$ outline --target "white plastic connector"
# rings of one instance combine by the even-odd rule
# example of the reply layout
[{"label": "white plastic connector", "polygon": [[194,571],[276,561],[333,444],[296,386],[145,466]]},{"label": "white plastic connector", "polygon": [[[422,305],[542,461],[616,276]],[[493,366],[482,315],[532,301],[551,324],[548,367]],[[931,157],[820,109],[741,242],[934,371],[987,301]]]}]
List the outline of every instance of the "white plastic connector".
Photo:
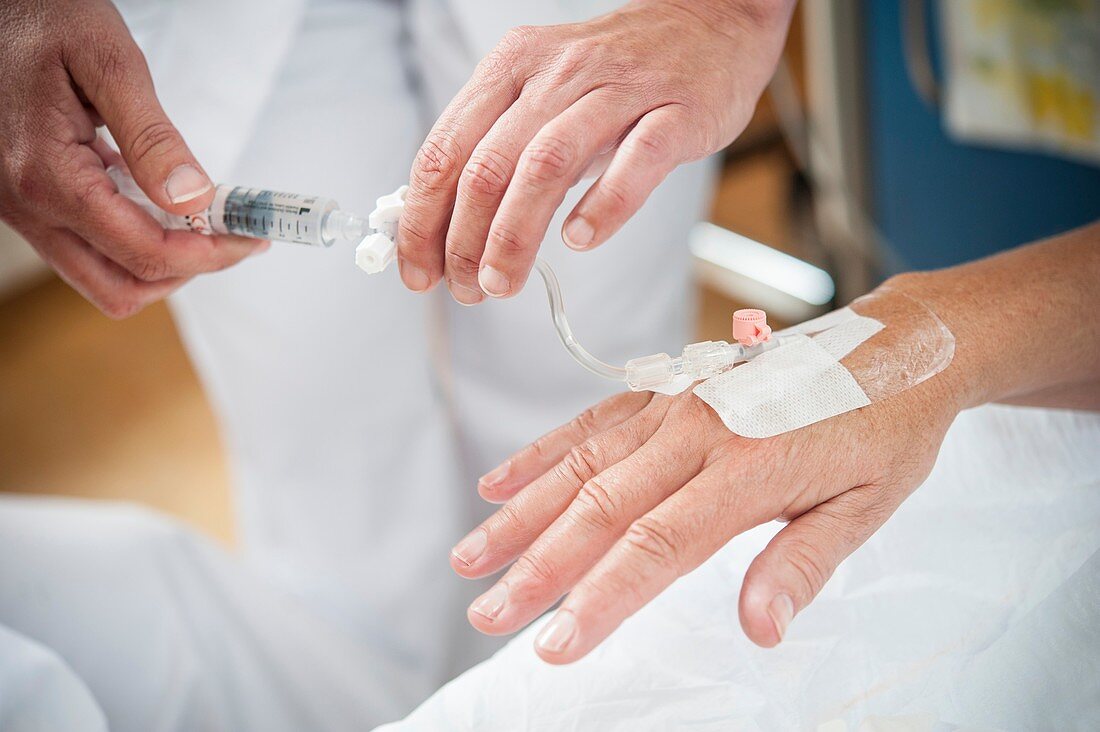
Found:
[{"label": "white plastic connector", "polygon": [[393,193],[377,199],[375,208],[368,217],[368,224],[376,232],[366,236],[355,249],[355,260],[358,267],[368,273],[376,274],[385,270],[396,257],[396,239],[400,218],[404,209],[405,197],[409,187],[405,184]]},{"label": "white plastic connector", "polygon": [[383,233],[375,233],[367,236],[357,247],[355,251],[355,260],[358,267],[368,273],[375,274],[384,271],[396,256],[396,243],[394,239]]},{"label": "white plastic connector", "polygon": [[403,185],[393,193],[376,199],[376,207],[369,216],[368,221],[372,228],[394,240],[396,239],[399,221],[404,209],[406,195],[409,187],[407,185]]},{"label": "white plastic connector", "polygon": [[678,372],[676,361],[683,361],[679,359],[674,360],[667,353],[661,353],[634,359],[626,363],[626,381],[632,391],[651,391],[670,383]]}]

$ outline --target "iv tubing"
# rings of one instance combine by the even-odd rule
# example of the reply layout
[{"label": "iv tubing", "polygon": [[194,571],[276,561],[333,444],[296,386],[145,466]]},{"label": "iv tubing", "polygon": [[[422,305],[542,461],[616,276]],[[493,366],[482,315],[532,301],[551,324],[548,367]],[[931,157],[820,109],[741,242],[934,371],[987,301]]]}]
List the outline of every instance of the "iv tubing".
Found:
[{"label": "iv tubing", "polygon": [[618,381],[627,381],[627,372],[625,368],[613,366],[602,361],[592,355],[578,343],[573,334],[567,319],[559,283],[550,265],[541,258],[536,258],[535,267],[544,282],[555,328],[562,343],[577,362],[592,373],[605,378]]}]

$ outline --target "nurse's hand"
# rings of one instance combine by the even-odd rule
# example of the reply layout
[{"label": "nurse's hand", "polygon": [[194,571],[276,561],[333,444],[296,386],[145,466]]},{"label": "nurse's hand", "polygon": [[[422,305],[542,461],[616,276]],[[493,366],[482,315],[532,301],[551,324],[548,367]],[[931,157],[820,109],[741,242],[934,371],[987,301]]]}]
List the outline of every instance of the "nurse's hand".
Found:
[{"label": "nurse's hand", "polygon": [[[123,318],[169,293],[194,274],[222,269],[267,246],[267,242],[236,237],[215,237],[165,230],[138,206],[119,194],[105,172],[105,166],[122,161],[151,200],[168,212],[183,216],[203,210],[214,198],[211,182],[159,105],[145,60],[113,5],[105,0],[7,0],[0,5],[0,65],[5,77],[0,89],[0,217],[22,234],[61,277],[110,317]],[[96,127],[105,124],[119,144],[122,157],[97,136]]]},{"label": "nurse's hand", "polygon": [[445,277],[454,299],[463,304],[479,303],[485,296],[508,297],[522,289],[553,215],[570,187],[587,174],[601,174],[563,224],[562,239],[576,251],[601,245],[638,210],[655,187],[676,165],[704,157],[726,146],[744,130],[771,75],[783,45],[794,0],[636,0],[613,13],[580,24],[516,28],[481,62],[471,79],[443,113],[415,158],[399,234],[399,261],[403,282],[413,291],[425,291]]}]

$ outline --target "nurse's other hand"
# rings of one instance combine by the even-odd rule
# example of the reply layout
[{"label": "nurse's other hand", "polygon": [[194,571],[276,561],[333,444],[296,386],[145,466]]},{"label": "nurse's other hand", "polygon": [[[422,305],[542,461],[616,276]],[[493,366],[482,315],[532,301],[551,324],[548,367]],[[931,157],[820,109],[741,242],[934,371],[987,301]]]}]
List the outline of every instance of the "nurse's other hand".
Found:
[{"label": "nurse's other hand", "polygon": [[[212,184],[159,104],[145,60],[114,6],[106,0],[7,0],[0,5],[0,67],[5,71],[0,93],[0,218],[21,233],[62,278],[110,317],[122,318],[169,293],[194,274],[222,269],[267,246],[267,242],[236,237],[212,237],[165,230],[138,206],[119,194],[104,170],[108,164],[123,162],[152,201],[170,213],[185,215],[203,210],[213,200]],[[96,127],[105,124],[121,148],[121,156],[97,136]]]},{"label": "nurse's other hand", "polygon": [[637,0],[612,13],[581,24],[516,28],[480,63],[471,79],[443,113],[416,156],[399,234],[399,261],[403,282],[413,291],[425,291],[444,278],[457,302],[474,305],[486,296],[507,297],[522,289],[553,215],[569,189],[588,173],[602,173],[565,221],[562,237],[569,246],[580,251],[601,245],[638,210],[655,187],[676,165],[705,157],[732,142],[746,126],[781,53],[794,0]]},{"label": "nurse's other hand", "polygon": [[929,473],[947,428],[959,409],[944,373],[896,396],[807,427],[767,439],[748,439],[732,434],[709,407],[689,391],[675,397],[632,393],[615,396],[526,448],[480,481],[479,490],[486,499],[508,502],[453,549],[451,564],[457,573],[473,579],[512,565],[496,585],[472,604],[467,617],[476,628],[488,634],[512,633],[531,622],[569,593],[535,642],[538,655],[552,663],[568,663],[583,657],[630,616],[684,574],[694,569],[738,534],[773,519],[790,520],[748,568],[740,598],[740,620],[749,639],[763,647],[777,644],[794,615],[809,604],[841,561],[874,533]]}]

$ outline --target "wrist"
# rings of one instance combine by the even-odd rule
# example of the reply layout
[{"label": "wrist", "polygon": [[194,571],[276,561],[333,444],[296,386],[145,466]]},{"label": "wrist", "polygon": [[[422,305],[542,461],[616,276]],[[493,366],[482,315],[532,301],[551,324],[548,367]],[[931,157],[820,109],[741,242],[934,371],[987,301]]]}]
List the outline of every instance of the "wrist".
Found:
[{"label": "wrist", "polygon": [[876,294],[903,296],[920,303],[950,331],[954,341],[954,352],[950,362],[944,370],[931,379],[929,386],[940,391],[939,397],[953,404],[957,411],[977,406],[996,399],[1003,390],[1004,377],[1000,368],[1004,358],[998,352],[999,343],[989,338],[989,331],[983,321],[984,315],[974,316],[979,309],[966,302],[965,287],[960,294],[960,283],[952,281],[953,269],[935,272],[913,272],[891,277],[876,290]]}]

